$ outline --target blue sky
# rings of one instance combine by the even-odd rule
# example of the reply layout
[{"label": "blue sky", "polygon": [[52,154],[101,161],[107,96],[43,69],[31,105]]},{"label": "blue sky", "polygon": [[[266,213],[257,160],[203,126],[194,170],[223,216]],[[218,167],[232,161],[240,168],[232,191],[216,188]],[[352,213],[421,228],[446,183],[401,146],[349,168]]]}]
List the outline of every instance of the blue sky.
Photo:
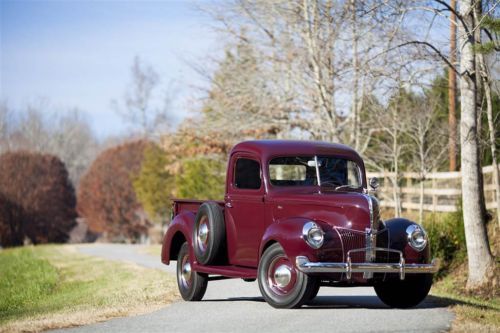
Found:
[{"label": "blue sky", "polygon": [[198,91],[192,86],[202,84],[201,78],[189,67],[188,62],[199,62],[208,54],[216,54],[220,47],[211,28],[212,21],[189,1],[0,1],[0,99],[6,100],[9,106],[18,110],[39,99],[47,99],[56,111],[76,107],[86,112],[98,137],[126,133],[126,127],[111,106],[111,99],[121,99],[130,80],[130,69],[134,56],[138,55],[143,60],[151,65],[160,73],[164,90],[172,82],[178,96],[172,110],[177,121],[186,116],[188,96],[194,95]]}]

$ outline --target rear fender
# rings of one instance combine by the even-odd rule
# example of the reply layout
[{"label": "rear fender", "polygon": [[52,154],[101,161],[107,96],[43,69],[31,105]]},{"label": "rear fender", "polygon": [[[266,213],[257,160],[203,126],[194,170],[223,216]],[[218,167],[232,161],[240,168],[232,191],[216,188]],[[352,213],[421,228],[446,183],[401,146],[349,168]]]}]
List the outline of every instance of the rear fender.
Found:
[{"label": "rear fender", "polygon": [[169,265],[170,260],[176,260],[178,252],[183,241],[179,241],[183,238],[188,242],[189,247],[190,257],[194,259],[194,254],[192,244],[192,237],[191,237],[195,222],[196,215],[193,212],[187,211],[179,214],[172,220],[163,238],[161,259],[162,263]]},{"label": "rear fender", "polygon": [[[279,243],[282,247],[290,260],[295,263],[295,258],[298,256],[306,256],[312,261],[316,261],[317,254],[317,250],[311,248],[302,238],[302,230],[305,223],[311,221],[311,219],[301,218],[287,218],[275,222],[268,227],[265,232],[259,249],[259,259],[267,248],[274,243]],[[323,227],[322,223],[317,221],[313,221],[322,227]]]}]

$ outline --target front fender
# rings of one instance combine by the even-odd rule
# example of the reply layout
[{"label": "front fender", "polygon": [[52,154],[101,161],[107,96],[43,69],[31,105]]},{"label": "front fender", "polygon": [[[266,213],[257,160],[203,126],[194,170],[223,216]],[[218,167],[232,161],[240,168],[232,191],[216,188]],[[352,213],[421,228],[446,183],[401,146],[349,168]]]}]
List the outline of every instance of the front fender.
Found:
[{"label": "front fender", "polygon": [[163,238],[161,258],[162,263],[169,265],[171,259],[176,259],[178,250],[184,241],[187,241],[189,245],[190,257],[194,258],[192,243],[192,231],[194,227],[195,219],[196,215],[192,212],[184,212],[177,215],[170,224]]},{"label": "front fender", "polygon": [[[283,248],[286,254],[294,263],[297,256],[307,256],[310,260],[315,261],[317,258],[318,251],[310,247],[302,238],[302,229],[305,223],[311,221],[311,219],[301,218],[287,218],[275,222],[268,226],[263,236],[259,250],[259,260],[266,248],[273,243],[278,242]],[[313,221],[322,227],[323,227],[323,222]]]},{"label": "front fender", "polygon": [[389,248],[401,251],[403,252],[406,262],[411,263],[430,263],[430,246],[429,241],[423,251],[419,252],[415,250],[408,244],[406,231],[407,227],[413,224],[417,224],[418,223],[402,218],[394,218],[384,222],[385,227],[388,229],[388,243]]}]

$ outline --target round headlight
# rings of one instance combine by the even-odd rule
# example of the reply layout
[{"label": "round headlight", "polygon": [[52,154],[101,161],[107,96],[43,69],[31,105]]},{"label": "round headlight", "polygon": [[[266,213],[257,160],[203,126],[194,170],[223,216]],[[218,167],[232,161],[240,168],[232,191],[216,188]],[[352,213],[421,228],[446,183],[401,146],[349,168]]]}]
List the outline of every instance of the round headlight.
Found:
[{"label": "round headlight", "polygon": [[320,248],[323,244],[324,240],[324,233],[323,231],[316,223],[312,222],[308,222],[303,226],[302,235],[303,238],[309,246],[315,249],[316,249]]},{"label": "round headlight", "polygon": [[420,226],[416,224],[411,224],[413,225],[408,226],[406,230],[408,243],[411,247],[417,251],[421,251],[426,247],[427,243],[427,235],[424,229]]}]

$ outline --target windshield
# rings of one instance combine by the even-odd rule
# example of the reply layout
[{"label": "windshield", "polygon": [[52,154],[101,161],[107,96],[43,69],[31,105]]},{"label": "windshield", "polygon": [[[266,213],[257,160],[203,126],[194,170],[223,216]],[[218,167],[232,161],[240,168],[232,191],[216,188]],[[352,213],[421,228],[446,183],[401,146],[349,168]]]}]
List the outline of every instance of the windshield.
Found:
[{"label": "windshield", "polygon": [[270,181],[273,186],[329,186],[337,189],[342,188],[346,189],[351,188],[358,188],[362,187],[360,170],[357,164],[350,160],[338,157],[322,156],[299,156],[295,157],[281,157],[272,159],[269,164]]}]

